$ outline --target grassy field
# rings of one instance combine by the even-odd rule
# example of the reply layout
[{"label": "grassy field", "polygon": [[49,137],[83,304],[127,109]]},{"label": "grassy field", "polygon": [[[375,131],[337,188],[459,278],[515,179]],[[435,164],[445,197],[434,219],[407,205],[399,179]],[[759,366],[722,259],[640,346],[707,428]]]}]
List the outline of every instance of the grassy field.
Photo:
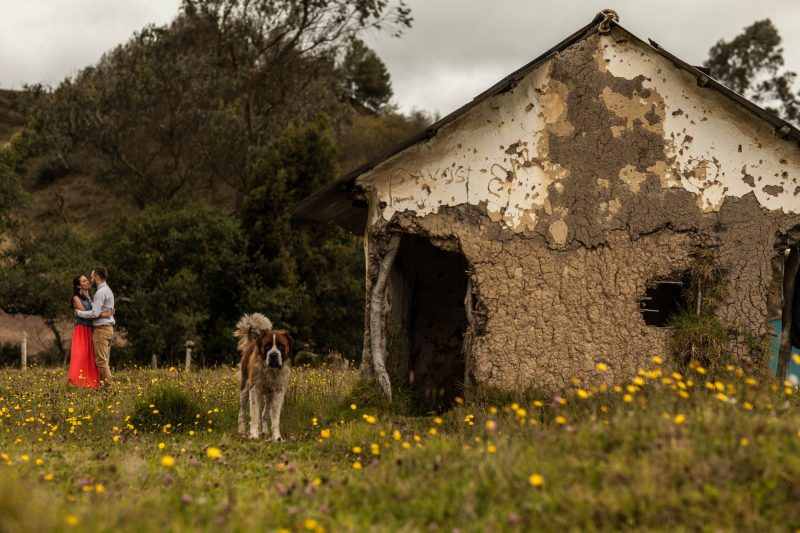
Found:
[{"label": "grassy field", "polygon": [[229,368],[195,372],[132,370],[117,373],[117,392],[112,396],[66,388],[64,370],[0,370],[0,531],[84,530],[333,531],[661,530],[762,531],[800,528],[800,423],[795,388],[757,381],[732,367],[714,379],[701,368],[674,375],[657,360],[632,381],[584,389],[579,382],[562,397],[496,397],[477,403],[463,402],[440,416],[407,416],[414,406],[408,399],[397,406],[384,406],[355,373],[320,369],[296,369],[284,411],[284,443],[251,442],[236,435],[236,372]]}]

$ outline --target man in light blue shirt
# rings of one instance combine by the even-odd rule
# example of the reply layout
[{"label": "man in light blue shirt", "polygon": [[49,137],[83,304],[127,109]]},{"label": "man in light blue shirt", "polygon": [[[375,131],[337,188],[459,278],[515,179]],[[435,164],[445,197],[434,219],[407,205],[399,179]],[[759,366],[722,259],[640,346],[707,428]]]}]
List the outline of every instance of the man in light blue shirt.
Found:
[{"label": "man in light blue shirt", "polygon": [[78,317],[93,320],[93,344],[96,362],[100,375],[100,389],[108,392],[112,391],[113,377],[110,370],[109,359],[111,342],[113,337],[113,328],[115,324],[114,313],[115,302],[113,293],[106,282],[108,275],[107,269],[101,265],[93,269],[91,276],[92,282],[96,287],[91,309],[84,311],[75,310]]}]

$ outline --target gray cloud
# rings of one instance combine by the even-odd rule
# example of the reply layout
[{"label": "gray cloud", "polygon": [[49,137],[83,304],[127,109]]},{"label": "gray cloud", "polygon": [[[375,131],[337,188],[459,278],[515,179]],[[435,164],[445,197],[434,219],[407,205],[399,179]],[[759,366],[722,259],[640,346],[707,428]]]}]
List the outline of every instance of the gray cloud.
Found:
[{"label": "gray cloud", "polygon": [[74,74],[83,67],[96,62],[104,52],[126,41],[134,32],[149,23],[163,23],[169,21],[176,13],[181,0],[24,0],[0,0],[0,70],[0,86],[7,88],[19,88],[25,83],[37,83],[56,84],[66,76]]},{"label": "gray cloud", "polygon": [[[650,37],[689,63],[700,64],[711,45],[719,39],[732,37],[753,21],[770,17],[783,35],[788,67],[800,72],[800,35],[793,30],[800,25],[800,3],[796,0],[773,0],[758,2],[750,0],[674,0],[666,1],[618,0],[612,7],[607,0],[561,0],[557,2],[528,0],[409,0],[415,20],[413,28],[398,40],[375,32],[365,38],[386,63],[392,76],[396,101],[403,110],[422,109],[447,113],[462,105],[506,75],[542,53],[585,24],[602,8],[611,7],[617,10],[625,27],[642,38]],[[0,87],[18,88],[24,83],[42,82],[54,84],[99,59],[103,52],[127,40],[134,31],[149,23],[166,23],[177,13],[179,0],[0,0]]]},{"label": "gray cloud", "polygon": [[521,0],[409,0],[416,23],[402,39],[392,39],[384,35],[373,35],[368,40],[386,63],[392,75],[396,101],[405,110],[419,108],[447,113],[462,105],[506,75],[538,56],[590,21],[600,9],[611,7],[619,13],[622,25],[641,38],[652,38],[666,49],[690,63],[702,64],[709,49],[718,39],[733,37],[755,20],[771,17],[783,37],[787,66],[800,72],[800,37],[795,30],[800,24],[800,3],[795,0],[775,0],[756,2],[749,0],[676,0],[664,1],[620,0],[612,4],[606,0],[564,0],[557,2]]}]

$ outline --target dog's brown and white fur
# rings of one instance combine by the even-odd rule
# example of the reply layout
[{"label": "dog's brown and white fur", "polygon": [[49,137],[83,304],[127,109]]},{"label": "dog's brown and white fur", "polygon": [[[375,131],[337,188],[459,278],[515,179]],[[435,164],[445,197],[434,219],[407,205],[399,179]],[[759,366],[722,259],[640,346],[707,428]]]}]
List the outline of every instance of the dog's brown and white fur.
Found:
[{"label": "dog's brown and white fur", "polygon": [[272,440],[281,442],[280,425],[280,417],[285,395],[290,381],[291,371],[291,358],[294,346],[294,341],[287,330],[275,330],[267,317],[259,313],[254,313],[243,316],[237,324],[234,335],[239,338],[238,349],[242,355],[240,365],[241,376],[239,397],[240,401],[240,409],[238,419],[239,434],[248,435],[246,420],[248,410],[250,414],[249,438],[256,439],[267,434],[268,414]]}]

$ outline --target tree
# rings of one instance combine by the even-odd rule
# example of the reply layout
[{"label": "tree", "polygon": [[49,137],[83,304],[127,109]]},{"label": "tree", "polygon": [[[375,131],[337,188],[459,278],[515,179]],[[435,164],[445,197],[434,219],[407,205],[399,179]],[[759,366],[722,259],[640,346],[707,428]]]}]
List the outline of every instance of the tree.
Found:
[{"label": "tree", "polygon": [[351,42],[343,61],[342,65],[345,75],[346,88],[349,98],[375,112],[379,111],[387,105],[392,95],[390,76],[386,67],[377,54],[366,46],[360,39],[354,38]]},{"label": "tree", "polygon": [[198,351],[205,355],[206,361],[233,363],[235,359],[235,345],[231,330],[239,316],[245,283],[245,243],[237,223],[216,209],[205,204],[184,205],[173,203],[166,206],[149,208],[132,218],[121,222],[102,239],[100,259],[109,267],[109,278],[117,298],[116,320],[125,331],[139,361],[147,362],[154,353],[169,360],[180,356],[187,338],[196,341]]},{"label": "tree", "polygon": [[306,340],[317,350],[337,349],[351,356],[358,356],[363,330],[363,243],[341,229],[317,225],[295,225],[288,210],[292,204],[337,176],[336,149],[329,121],[323,116],[301,127],[291,127],[267,149],[259,162],[253,189],[246,195],[241,212],[242,225],[247,236],[249,254],[253,268],[247,300],[249,309],[265,312],[275,323],[291,328],[298,338]]},{"label": "tree", "polygon": [[60,319],[68,319],[74,316],[71,305],[72,281],[76,275],[88,275],[90,257],[88,253],[88,241],[84,235],[66,226],[61,226],[35,236],[26,231],[16,230],[0,258],[0,308],[4,313],[14,314],[37,315],[41,317],[54,335],[54,346],[60,357],[66,359],[66,350],[57,324]]},{"label": "tree", "polygon": [[796,122],[800,117],[800,102],[798,93],[794,93],[795,72],[785,69],[780,35],[770,19],[764,19],[746,27],[743,32],[730,41],[720,40],[710,50],[705,66],[710,68],[712,76],[743,96],[765,106],[768,110],[777,114],[787,120]]},{"label": "tree", "polygon": [[67,79],[47,98],[42,98],[41,130],[64,132],[50,137],[65,144],[64,151],[86,148],[108,165],[108,175],[123,181],[140,206],[163,203],[181,193],[202,191],[220,203],[232,196],[236,208],[247,190],[260,150],[272,142],[290,123],[310,120],[322,111],[336,117],[343,115],[340,76],[336,63],[348,43],[364,30],[389,25],[398,32],[410,25],[410,12],[402,1],[392,5],[386,0],[184,0],[178,17],[169,26],[150,26],[135,34],[130,41],[105,55],[97,65],[83,70],[75,79]]}]

